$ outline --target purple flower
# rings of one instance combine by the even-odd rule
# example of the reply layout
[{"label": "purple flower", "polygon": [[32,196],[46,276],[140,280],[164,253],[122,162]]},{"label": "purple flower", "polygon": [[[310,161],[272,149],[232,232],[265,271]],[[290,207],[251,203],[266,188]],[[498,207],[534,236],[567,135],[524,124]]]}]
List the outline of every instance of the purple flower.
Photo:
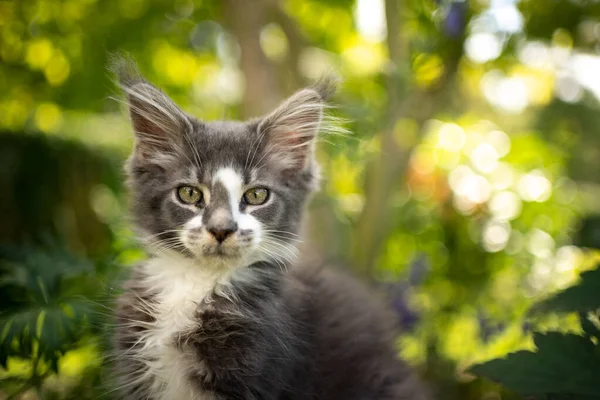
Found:
[{"label": "purple flower", "polygon": [[489,318],[480,310],[477,314],[477,320],[478,320],[480,336],[483,342],[487,342],[494,336],[504,331],[505,329],[505,324],[501,322],[497,322],[493,321]]},{"label": "purple flower", "polygon": [[420,320],[419,315],[415,311],[411,309],[406,301],[405,296],[399,296],[392,301],[392,306],[397,315],[398,315],[400,324],[402,329],[407,332],[412,331],[416,326]]},{"label": "purple flower", "polygon": [[430,271],[430,266],[426,254],[419,254],[411,263],[409,267],[408,284],[414,286],[421,284],[426,278]]},{"label": "purple flower", "polygon": [[467,8],[467,1],[456,2],[456,1],[450,4],[443,23],[443,30],[446,35],[452,38],[457,38],[461,37],[464,31],[465,27]]}]

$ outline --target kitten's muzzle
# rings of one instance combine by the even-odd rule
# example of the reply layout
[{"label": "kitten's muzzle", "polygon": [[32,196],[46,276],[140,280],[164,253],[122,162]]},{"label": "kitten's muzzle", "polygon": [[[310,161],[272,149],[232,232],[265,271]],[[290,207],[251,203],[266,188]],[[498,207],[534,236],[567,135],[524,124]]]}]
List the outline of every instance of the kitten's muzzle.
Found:
[{"label": "kitten's muzzle", "polygon": [[219,207],[215,209],[208,208],[204,214],[206,229],[215,239],[219,244],[223,243],[226,239],[238,230],[238,226],[230,210],[225,207]]},{"label": "kitten's muzzle", "polygon": [[228,237],[237,231],[237,224],[233,223],[232,224],[226,227],[215,227],[209,228],[207,229],[210,234],[220,243],[222,243]]}]

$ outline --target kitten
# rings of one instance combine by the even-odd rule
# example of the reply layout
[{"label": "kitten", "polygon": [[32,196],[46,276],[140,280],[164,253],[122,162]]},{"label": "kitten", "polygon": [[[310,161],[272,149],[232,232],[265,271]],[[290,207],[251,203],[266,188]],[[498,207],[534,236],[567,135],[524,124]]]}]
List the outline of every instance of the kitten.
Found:
[{"label": "kitten", "polygon": [[184,113],[164,93],[140,77],[131,61],[121,60],[114,63],[129,106],[136,144],[127,166],[130,187],[133,197],[132,217],[152,255],[148,261],[135,267],[117,306],[116,367],[121,398],[162,400],[205,399],[347,399],[426,399],[426,394],[408,367],[398,359],[394,347],[393,319],[365,289],[343,273],[297,261],[297,237],[307,198],[318,186],[318,167],[313,155],[317,133],[322,129],[324,104],[334,87],[327,81],[295,93],[268,116],[244,122],[224,121],[204,123]]}]

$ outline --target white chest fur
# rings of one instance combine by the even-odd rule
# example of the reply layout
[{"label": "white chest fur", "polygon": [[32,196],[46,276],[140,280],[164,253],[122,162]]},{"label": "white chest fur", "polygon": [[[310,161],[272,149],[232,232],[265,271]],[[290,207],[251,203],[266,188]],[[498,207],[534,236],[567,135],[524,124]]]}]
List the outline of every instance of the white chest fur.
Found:
[{"label": "white chest fur", "polygon": [[157,399],[166,400],[211,399],[210,393],[202,393],[190,382],[189,378],[193,370],[200,368],[201,361],[175,347],[175,339],[179,333],[193,329],[199,322],[194,318],[197,305],[218,285],[227,283],[228,274],[217,268],[203,268],[186,259],[179,257],[164,256],[148,261],[145,266],[145,285],[156,295],[153,313],[156,318],[144,335],[142,348],[138,354],[148,367],[145,375],[152,384],[152,392]]}]

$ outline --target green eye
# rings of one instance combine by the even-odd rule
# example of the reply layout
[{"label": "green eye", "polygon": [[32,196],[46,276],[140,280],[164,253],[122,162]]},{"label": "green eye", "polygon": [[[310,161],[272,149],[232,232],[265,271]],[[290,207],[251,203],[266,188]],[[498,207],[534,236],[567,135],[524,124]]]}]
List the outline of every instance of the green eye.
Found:
[{"label": "green eye", "polygon": [[243,199],[246,204],[253,205],[260,205],[265,203],[268,199],[269,195],[269,190],[262,188],[253,188],[246,191],[243,196]]},{"label": "green eye", "polygon": [[202,192],[198,188],[191,186],[182,186],[177,189],[177,194],[178,198],[182,203],[187,204],[197,204],[202,198]]}]

